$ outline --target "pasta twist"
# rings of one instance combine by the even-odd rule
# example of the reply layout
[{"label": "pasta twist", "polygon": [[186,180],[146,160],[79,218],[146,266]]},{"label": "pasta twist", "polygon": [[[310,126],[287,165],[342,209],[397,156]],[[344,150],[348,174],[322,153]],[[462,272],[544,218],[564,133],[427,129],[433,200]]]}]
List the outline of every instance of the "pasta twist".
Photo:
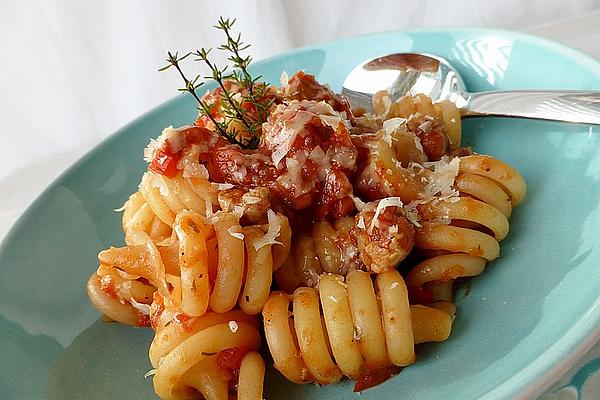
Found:
[{"label": "pasta twist", "polygon": [[[291,231],[286,217],[268,210],[268,224],[242,227],[236,214],[231,212],[219,212],[209,221],[195,211],[184,211],[177,214],[173,227],[174,235],[157,246],[149,239],[142,245],[131,245],[121,248],[111,248],[99,254],[100,266],[88,283],[88,294],[98,309],[113,320],[132,325],[144,325],[148,323],[147,308],[152,299],[152,293],[158,288],[169,310],[179,310],[189,317],[199,317],[209,309],[218,312],[227,312],[238,304],[243,311],[252,315],[260,313],[269,295],[273,272],[281,266],[290,252]],[[140,312],[145,312],[145,317],[139,316]]]},{"label": "pasta twist", "polygon": [[407,283],[412,299],[422,303],[434,305],[438,301],[438,306],[452,313],[454,307],[450,303],[452,296],[452,281],[460,277],[478,276],[483,270],[487,262],[499,257],[499,242],[505,238],[509,230],[509,219],[513,207],[519,204],[525,198],[526,188],[523,178],[517,171],[505,163],[492,157],[481,155],[472,155],[460,158],[459,173],[453,185],[460,192],[460,197],[444,201],[432,202],[422,209],[423,225],[417,232],[414,242],[417,248],[440,254],[417,264],[407,276]]},{"label": "pasta twist", "polygon": [[262,400],[265,365],[261,357],[257,352],[260,346],[261,340],[257,318],[248,315],[240,311],[230,311],[222,314],[209,312],[200,317],[180,322],[174,321],[157,330],[149,350],[149,357],[154,369],[153,383],[157,395],[162,399],[171,399],[175,400],[201,398],[209,400],[228,400],[231,387],[235,386],[235,373],[238,372],[237,391],[237,399],[252,400]]},{"label": "pasta twist", "polygon": [[132,245],[144,243],[148,237],[155,242],[159,242],[167,238],[171,235],[171,227],[159,219],[153,211],[141,192],[138,191],[131,195],[123,207],[122,225],[125,236],[125,242]]},{"label": "pasta twist", "polygon": [[268,297],[271,286],[273,272],[277,270],[288,257],[291,245],[291,231],[287,218],[268,210],[268,225],[255,225],[242,228],[239,224],[239,218],[233,213],[220,212],[215,216],[214,227],[216,240],[215,244],[218,248],[218,258],[214,268],[216,272],[210,302],[210,308],[217,312],[224,312],[232,309],[239,302],[241,310],[251,315],[260,313]]},{"label": "pasta twist", "polygon": [[359,264],[357,248],[351,237],[351,230],[355,225],[354,218],[346,217],[335,221],[333,224],[328,221],[314,222],[310,234],[302,234],[294,238],[290,257],[286,259],[281,268],[275,272],[275,279],[280,289],[290,293],[300,286],[314,287],[318,283],[320,275],[324,272],[346,275],[350,268],[359,268]]},{"label": "pasta twist", "polygon": [[460,146],[461,136],[461,118],[460,111],[455,104],[447,100],[440,101],[434,104],[429,96],[422,94],[418,94],[414,96],[407,95],[392,103],[391,95],[386,91],[379,91],[373,97],[373,102],[374,110],[377,115],[382,115],[385,119],[396,118],[401,118],[408,119],[418,114],[439,119],[443,123],[448,140],[450,149]]},{"label": "pasta twist", "polygon": [[144,174],[138,189],[143,196],[155,216],[168,226],[172,227],[175,222],[175,218],[178,213],[185,210],[190,210],[206,216],[207,208],[212,214],[213,206],[218,204],[217,197],[219,190],[205,178],[195,177],[186,178],[182,174],[169,178],[163,175],[149,171]]},{"label": "pasta twist", "polygon": [[[351,270],[345,278],[334,274],[321,274],[318,289],[305,287],[299,288],[291,296],[281,292],[272,292],[263,310],[265,336],[276,367],[288,380],[297,383],[306,383],[314,380],[321,384],[337,382],[343,375],[357,379],[391,366],[407,366],[415,361],[414,345],[422,342],[446,340],[450,333],[452,320],[448,313],[424,306],[409,306],[406,286],[400,274],[395,269],[376,275],[374,288],[372,278],[367,272]],[[292,311],[288,312],[291,299]]]},{"label": "pasta twist", "polygon": [[[111,248],[101,251],[98,256],[100,264],[96,272],[90,276],[87,285],[87,292],[91,301],[98,310],[110,319],[124,324],[142,326],[149,324],[150,303],[152,302],[153,294],[164,280],[164,268],[161,272],[162,264],[160,250],[149,239],[145,244],[120,248]],[[161,288],[164,293],[168,292],[166,285]]]}]

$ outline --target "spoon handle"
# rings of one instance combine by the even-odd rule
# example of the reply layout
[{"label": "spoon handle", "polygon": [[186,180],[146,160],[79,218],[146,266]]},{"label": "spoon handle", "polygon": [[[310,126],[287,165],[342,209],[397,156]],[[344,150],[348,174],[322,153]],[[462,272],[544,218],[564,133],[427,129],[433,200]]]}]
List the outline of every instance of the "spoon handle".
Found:
[{"label": "spoon handle", "polygon": [[568,90],[556,91],[505,91],[472,93],[465,96],[467,101],[463,111],[463,117],[490,116],[515,117],[559,121],[592,124],[600,124],[600,92],[586,91],[572,91]]}]

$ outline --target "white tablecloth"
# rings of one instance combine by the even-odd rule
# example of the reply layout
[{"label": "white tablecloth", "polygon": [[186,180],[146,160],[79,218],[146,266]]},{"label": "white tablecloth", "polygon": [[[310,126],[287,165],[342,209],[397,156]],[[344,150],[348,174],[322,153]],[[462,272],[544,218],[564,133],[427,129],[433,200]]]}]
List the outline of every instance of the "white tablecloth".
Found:
[{"label": "white tablecloth", "polygon": [[[440,26],[473,26],[523,30],[572,46],[600,59],[600,0],[496,0],[492,1],[460,0],[449,2],[442,0],[368,1],[316,0],[297,2],[248,0],[230,1],[83,1],[79,0],[47,1],[3,0],[0,4],[0,106],[2,152],[0,160],[0,239],[4,236],[17,217],[47,184],[85,152],[122,125],[171,97],[179,83],[175,74],[156,74],[168,49],[191,49],[220,42],[219,32],[210,28],[220,15],[238,17],[236,28],[244,32],[244,39],[252,45],[252,54],[259,59],[306,44],[374,31]],[[600,345],[596,346],[586,357],[545,395],[544,399],[600,400]]]}]

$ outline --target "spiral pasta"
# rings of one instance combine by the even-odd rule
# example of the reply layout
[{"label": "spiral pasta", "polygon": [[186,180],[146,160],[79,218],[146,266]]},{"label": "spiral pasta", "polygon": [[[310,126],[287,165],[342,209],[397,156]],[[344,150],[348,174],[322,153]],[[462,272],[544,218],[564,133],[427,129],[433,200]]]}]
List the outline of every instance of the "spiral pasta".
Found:
[{"label": "spiral pasta", "polygon": [[407,276],[407,284],[413,300],[429,304],[439,302],[440,307],[451,311],[452,281],[458,278],[480,275],[486,263],[498,257],[500,249],[499,242],[505,238],[509,229],[508,219],[514,206],[518,205],[525,197],[526,187],[523,179],[517,171],[505,163],[492,157],[480,155],[460,157],[459,173],[455,180],[454,186],[458,189],[460,196],[444,201],[433,202],[422,208],[423,226],[416,232],[415,241],[416,248],[439,254],[415,265]]},{"label": "spiral pasta", "polygon": [[240,308],[245,312],[252,315],[260,313],[270,291],[273,271],[277,270],[289,255],[291,236],[291,231],[287,220],[284,216],[270,211],[268,226],[251,226],[242,228],[236,215],[232,213],[218,213],[215,217],[214,226],[218,250],[218,259],[215,267],[216,273],[213,289],[210,299],[210,308],[217,312],[224,312],[233,308],[239,302]]},{"label": "spiral pasta", "polygon": [[[415,344],[448,339],[456,310],[452,301],[454,280],[481,274],[487,263],[499,257],[500,243],[508,234],[511,211],[524,199],[527,187],[517,171],[503,162],[461,146],[461,111],[449,101],[434,103],[425,95],[406,96],[394,102],[387,92],[376,93],[372,99],[375,114],[353,114],[345,100],[307,74],[299,72],[277,89],[258,82],[252,87],[227,79],[199,100],[207,103],[194,126],[168,127],[144,149],[144,158],[149,164],[135,193],[124,203],[122,224],[127,246],[103,250],[98,254],[99,265],[87,283],[89,299],[109,319],[131,325],[150,325],[155,332],[149,353],[155,391],[162,399],[262,399],[265,364],[258,352],[262,335],[257,315],[262,313],[264,334],[276,368],[293,383],[334,383],[346,376],[356,380],[355,392],[379,384],[416,360]],[[240,107],[234,115],[228,106]]]},{"label": "spiral pasta", "polygon": [[131,195],[125,204],[123,209],[122,224],[123,230],[125,234],[125,242],[130,245],[143,243],[148,237],[155,242],[159,242],[169,237],[171,233],[171,227],[158,218],[140,191]]},{"label": "spiral pasta", "polygon": [[[334,274],[321,274],[318,289],[304,287],[297,289],[291,296],[281,292],[272,292],[263,310],[265,335],[276,368],[291,381],[297,383],[317,382],[323,384],[337,382],[343,375],[357,379],[364,375],[391,366],[407,366],[415,361],[414,344],[430,341],[443,341],[448,337],[451,327],[451,317],[445,312],[423,306],[410,306],[404,281],[397,271],[390,270],[376,276],[374,287],[369,273],[351,270],[345,278]],[[291,299],[292,311],[288,312]]]},{"label": "spiral pasta", "polygon": [[185,210],[191,210],[206,216],[207,208],[212,212],[213,206],[218,204],[217,199],[218,189],[215,189],[207,179],[195,177],[185,178],[182,173],[174,177],[167,177],[148,170],[144,175],[140,184],[139,189],[150,208],[157,218],[167,225],[172,227],[175,222],[175,218],[178,213]]},{"label": "spiral pasta", "polygon": [[161,293],[167,300],[167,308],[176,309],[191,317],[201,316],[209,309],[218,312],[226,312],[238,304],[244,312],[254,315],[260,313],[270,291],[273,271],[279,268],[287,257],[290,249],[291,232],[286,218],[269,210],[267,224],[241,227],[237,214],[229,212],[217,212],[210,221],[195,211],[182,211],[176,215],[173,227],[174,236],[155,245],[150,239],[143,245],[107,249],[99,254],[100,266],[88,283],[88,294],[97,308],[112,319],[131,325],[140,325],[142,320],[147,324],[147,318],[139,317],[140,309],[145,310],[156,288],[162,288]]},{"label": "spiral pasta", "polygon": [[149,239],[145,244],[120,248],[111,248],[100,252],[98,256],[100,264],[96,272],[90,276],[87,285],[88,296],[96,308],[110,319],[124,324],[142,326],[149,324],[149,305],[152,301],[153,294],[159,286],[163,293],[168,293],[164,278],[165,271],[162,262],[162,257],[158,247]]},{"label": "spiral pasta", "polygon": [[443,100],[434,104],[430,98],[423,94],[418,94],[414,96],[406,95],[393,103],[390,94],[386,91],[381,91],[374,94],[373,101],[374,110],[377,115],[382,115],[384,119],[399,118],[408,119],[417,115],[421,115],[439,119],[444,125],[446,135],[449,141],[449,148],[453,149],[460,146],[461,138],[461,117],[460,112],[454,103],[447,100]]},{"label": "spiral pasta", "polygon": [[314,223],[310,233],[303,234],[296,236],[292,242],[291,256],[286,259],[281,268],[275,272],[275,279],[280,289],[290,293],[300,286],[315,287],[322,272],[345,275],[350,268],[359,268],[357,248],[351,237],[351,231],[355,224],[353,218],[348,217],[337,220],[333,223],[324,221]]},{"label": "spiral pasta", "polygon": [[[199,394],[208,400],[230,400],[230,388],[237,384],[237,399],[261,400],[265,367],[262,358],[257,352],[260,346],[261,338],[258,327],[258,319],[239,311],[230,311],[222,314],[209,312],[200,317],[187,320],[183,323],[173,322],[157,330],[149,350],[149,357],[154,370],[153,381],[156,393],[163,399],[182,399],[197,398]],[[238,372],[238,382],[234,382],[236,369]]]}]

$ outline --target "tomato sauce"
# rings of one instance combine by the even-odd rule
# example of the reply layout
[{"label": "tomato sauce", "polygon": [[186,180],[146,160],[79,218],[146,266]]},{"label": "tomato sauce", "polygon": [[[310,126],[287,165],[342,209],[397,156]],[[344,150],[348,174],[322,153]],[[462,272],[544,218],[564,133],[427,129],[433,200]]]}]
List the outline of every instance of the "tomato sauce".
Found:
[{"label": "tomato sauce", "polygon": [[247,353],[252,350],[250,347],[244,346],[239,347],[228,348],[223,350],[217,353],[217,364],[219,367],[231,370],[236,370],[240,368],[242,360]]},{"label": "tomato sauce", "polygon": [[363,390],[373,387],[382,383],[400,372],[401,368],[396,366],[387,366],[389,367],[377,368],[379,369],[368,370],[359,376],[355,381],[354,392],[360,392]]}]

